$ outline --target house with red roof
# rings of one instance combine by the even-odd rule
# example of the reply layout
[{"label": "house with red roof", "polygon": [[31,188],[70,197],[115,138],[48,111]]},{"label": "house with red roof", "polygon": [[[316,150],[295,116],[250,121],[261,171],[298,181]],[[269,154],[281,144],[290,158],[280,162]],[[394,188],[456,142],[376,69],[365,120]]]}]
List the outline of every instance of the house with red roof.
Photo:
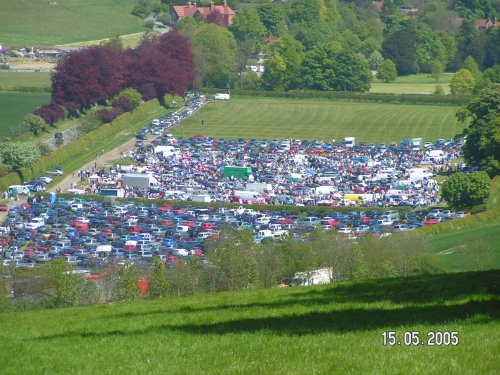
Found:
[{"label": "house with red roof", "polygon": [[209,6],[205,7],[198,7],[196,2],[189,2],[183,6],[171,6],[170,13],[172,22],[175,23],[187,17],[207,16],[211,13],[215,11],[219,12],[223,18],[223,24],[227,27],[231,26],[235,15],[235,13],[227,4],[225,0],[223,5],[213,5],[212,1]]}]

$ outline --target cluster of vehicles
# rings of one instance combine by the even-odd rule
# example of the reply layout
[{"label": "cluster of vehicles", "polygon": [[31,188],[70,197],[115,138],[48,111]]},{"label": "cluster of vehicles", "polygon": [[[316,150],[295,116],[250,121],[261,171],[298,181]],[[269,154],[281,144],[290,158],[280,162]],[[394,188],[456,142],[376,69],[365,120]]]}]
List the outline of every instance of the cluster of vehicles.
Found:
[{"label": "cluster of vehicles", "polygon": [[184,109],[180,112],[170,111],[157,119],[152,120],[148,126],[140,130],[136,135],[136,140],[135,147],[143,147],[148,139],[148,134],[152,134],[154,136],[159,136],[172,127],[180,122],[185,118],[193,114],[207,102],[203,94],[194,94],[191,99],[188,100]]},{"label": "cluster of vehicles", "polygon": [[310,234],[319,227],[324,231],[335,231],[352,239],[369,234],[385,236],[461,217],[465,214],[436,209],[429,211],[402,212],[395,210],[381,210],[317,213],[297,215],[285,210],[270,210],[261,212],[241,206],[230,208],[203,208],[191,206],[154,205],[143,205],[135,203],[123,203],[115,206],[101,201],[78,199],[71,200],[59,199],[54,203],[39,202],[11,207],[7,218],[0,228],[0,245],[2,249],[3,264],[30,267],[58,258],[64,259],[73,266],[82,268],[99,267],[114,267],[128,260],[147,268],[152,257],[158,256],[169,266],[195,256],[204,259],[204,253],[208,243],[219,238],[224,227],[251,230],[256,243],[278,240],[286,236],[292,236],[298,240],[307,241]]},{"label": "cluster of vehicles", "polygon": [[[215,139],[207,136],[175,137],[165,129],[148,144],[138,147],[133,157],[138,164],[101,177],[109,181],[128,180],[122,174],[131,171],[149,176],[143,185],[123,184],[127,189],[127,197],[143,197],[179,200],[194,200],[202,196],[205,202],[259,203],[300,205],[363,206],[432,206],[440,203],[439,190],[434,177],[437,173],[460,169],[466,166],[460,163],[462,140],[428,142],[416,151],[413,140],[376,145],[363,142],[356,144],[354,137],[347,137],[343,142],[326,142],[319,140],[279,139]],[[267,187],[263,189],[248,187],[253,183]],[[249,171],[242,174],[238,170]],[[231,169],[235,173],[226,173]]]}]

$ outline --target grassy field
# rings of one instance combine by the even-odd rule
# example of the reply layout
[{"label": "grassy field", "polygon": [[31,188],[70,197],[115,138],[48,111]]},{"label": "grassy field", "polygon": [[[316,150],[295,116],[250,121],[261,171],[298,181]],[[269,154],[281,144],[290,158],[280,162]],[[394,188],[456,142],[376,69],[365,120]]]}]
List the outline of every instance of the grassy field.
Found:
[{"label": "grassy field", "polygon": [[[412,374],[474,374],[495,373],[498,369],[498,349],[500,345],[499,304],[498,293],[500,272],[491,271],[479,273],[466,273],[336,284],[328,286],[246,291],[182,298],[53,310],[0,314],[0,359],[3,374],[71,373],[99,374],[140,373],[197,374]],[[404,346],[404,332],[418,331],[423,342],[427,344],[428,332],[458,332],[458,346]],[[396,331],[400,345],[384,346],[381,334],[386,331]]]},{"label": "grassy field", "polygon": [[10,87],[14,86],[33,87],[51,87],[50,72],[18,72],[0,71],[0,86],[6,86]]},{"label": "grassy field", "polygon": [[[440,138],[451,138],[463,129],[464,125],[456,120],[455,115],[458,107],[448,106],[365,103],[318,100],[276,98],[234,97],[228,102],[219,101],[210,103],[185,121],[173,131],[176,136],[190,136],[200,134],[216,137],[233,138],[243,137],[250,138],[287,138],[337,140],[347,136],[355,136],[357,141],[384,142],[400,141],[406,138],[420,137],[426,140],[436,140]],[[203,119],[205,125],[200,125]]]},{"label": "grassy field", "polygon": [[[125,35],[121,35],[120,38],[125,48],[133,48],[137,46],[143,38],[144,34],[143,32],[136,33]],[[110,41],[108,37],[103,39],[84,41],[65,44],[60,46],[65,47],[85,47],[93,45],[98,45],[102,42]]]},{"label": "grassy field", "polygon": [[50,102],[50,93],[7,92],[0,92],[0,137],[5,136],[12,137],[28,130],[26,129],[21,129],[21,123],[24,116],[40,105]]},{"label": "grassy field", "polygon": [[138,1],[134,0],[64,0],[50,1],[28,0],[3,0],[0,15],[0,33],[2,42],[14,48],[20,48],[26,45],[45,46],[106,38],[118,34],[129,34],[139,32],[143,30],[142,20],[129,14]]},{"label": "grassy field", "polygon": [[429,240],[431,244],[433,251],[440,260],[440,264],[445,271],[453,272],[491,269],[493,268],[500,269],[500,216],[495,219],[484,223],[477,223],[472,226],[467,228],[457,229],[429,236]]},{"label": "grassy field", "polygon": [[443,74],[438,83],[428,74],[414,74],[416,75],[403,76],[397,77],[396,81],[389,83],[385,83],[376,79],[372,82],[370,92],[377,93],[415,94],[433,94],[437,84],[442,87],[445,94],[449,94],[449,83],[451,80],[452,74]]}]

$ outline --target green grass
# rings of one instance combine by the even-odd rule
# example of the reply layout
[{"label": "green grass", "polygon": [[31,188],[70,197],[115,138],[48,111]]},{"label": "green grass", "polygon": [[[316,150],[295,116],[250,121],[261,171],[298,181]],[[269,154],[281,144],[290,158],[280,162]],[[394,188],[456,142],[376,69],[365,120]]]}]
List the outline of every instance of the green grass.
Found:
[{"label": "green grass", "polygon": [[444,270],[453,272],[462,271],[494,269],[500,268],[500,216],[485,223],[476,223],[467,228],[458,228],[441,233],[429,236],[429,240],[433,251],[439,259]]},{"label": "green grass", "polygon": [[39,46],[49,46],[88,40],[102,39],[117,34],[129,34],[143,31],[143,21],[129,14],[138,1],[134,0],[56,0],[52,6],[52,1],[26,0],[3,0],[0,15],[0,33],[2,42],[16,48],[20,48],[26,45]]},{"label": "green grass", "polygon": [[[122,41],[124,48],[133,48],[137,46],[140,42],[144,36],[144,32],[135,33],[126,35],[121,35],[120,38]],[[90,40],[78,42],[69,43],[62,46],[69,47],[85,47],[93,45],[98,45],[102,42],[109,41],[109,37],[97,40]]]},{"label": "green grass", "polygon": [[[420,137],[426,140],[436,140],[440,138],[451,138],[463,129],[464,125],[456,120],[455,114],[459,107],[432,105],[418,105],[342,102],[322,100],[277,98],[233,97],[228,102],[216,101],[210,103],[173,130],[176,136],[189,136],[200,134],[216,137],[233,138],[243,137],[250,138],[287,138],[339,140],[347,136],[355,136],[357,141],[384,142],[400,141],[406,138]],[[200,124],[204,119],[204,126]]]},{"label": "green grass", "polygon": [[[246,291],[152,301],[52,310],[0,314],[0,359],[3,374],[75,373],[94,374],[146,373],[155,374],[380,374],[472,374],[495,373],[498,369],[498,348],[500,344],[499,305],[498,292],[500,272],[489,272],[453,274],[353,283],[340,283],[328,286]],[[459,342],[457,346],[383,346],[381,333],[385,331],[397,331],[398,340],[403,343],[403,332],[417,331],[425,343],[429,332],[458,331]]]},{"label": "green grass", "polygon": [[435,89],[436,85],[440,85],[446,94],[449,93],[449,84],[452,74],[443,74],[438,83],[428,74],[415,74],[417,75],[401,76],[397,77],[396,81],[389,83],[385,83],[377,79],[372,82],[370,92],[377,93],[413,94],[433,94]]},{"label": "green grass", "polygon": [[39,93],[17,92],[0,92],[0,136],[13,137],[29,130],[27,129],[22,129],[21,123],[24,116],[40,105],[48,103],[50,100],[50,93],[41,92]]},{"label": "green grass", "polygon": [[50,72],[18,72],[0,71],[0,86],[6,86],[10,87],[14,86],[31,87],[51,87]]}]

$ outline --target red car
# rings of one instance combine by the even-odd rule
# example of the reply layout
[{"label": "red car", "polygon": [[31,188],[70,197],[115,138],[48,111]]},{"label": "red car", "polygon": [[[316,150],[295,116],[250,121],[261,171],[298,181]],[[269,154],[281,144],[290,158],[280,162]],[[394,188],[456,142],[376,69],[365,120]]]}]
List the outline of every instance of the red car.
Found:
[{"label": "red car", "polygon": [[0,204],[0,211],[8,212],[6,211],[8,211],[8,207],[7,204]]},{"label": "red car", "polygon": [[440,223],[441,222],[441,218],[430,218],[426,220],[425,219],[424,224],[426,226],[435,225]]},{"label": "red car", "polygon": [[180,259],[178,257],[172,256],[168,256],[166,262],[167,263],[180,263]]},{"label": "red car", "polygon": [[201,229],[204,230],[210,230],[215,229],[215,225],[211,223],[204,223],[201,225]]}]

